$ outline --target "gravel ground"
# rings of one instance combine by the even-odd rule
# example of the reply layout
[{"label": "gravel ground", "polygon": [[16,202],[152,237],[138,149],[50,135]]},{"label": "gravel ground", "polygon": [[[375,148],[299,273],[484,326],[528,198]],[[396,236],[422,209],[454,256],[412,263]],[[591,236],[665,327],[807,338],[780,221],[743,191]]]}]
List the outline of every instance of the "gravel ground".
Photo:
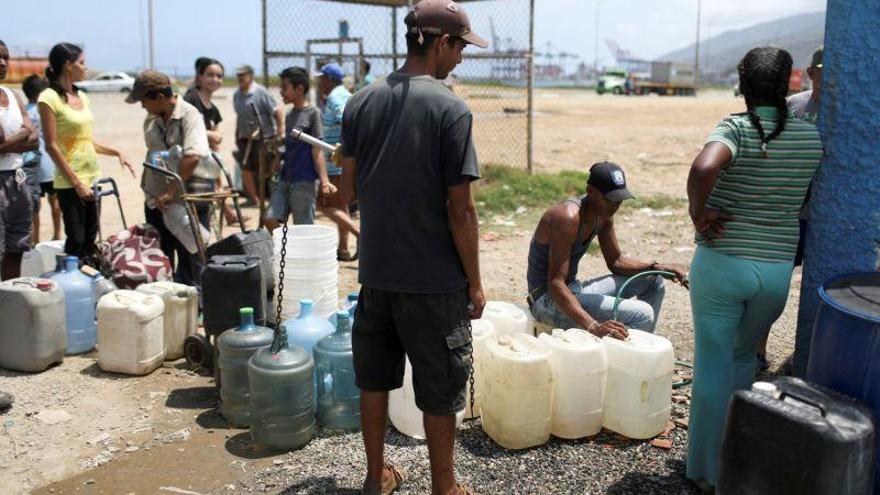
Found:
[{"label": "gravel ground", "polygon": [[[481,494],[499,493],[512,494],[689,494],[697,492],[683,474],[687,440],[687,387],[675,392],[678,402],[673,407],[674,429],[659,438],[671,440],[670,450],[653,446],[650,441],[635,441],[604,430],[595,437],[578,440],[551,439],[547,444],[527,450],[506,450],[496,445],[482,430],[480,420],[466,421],[459,431],[455,453],[458,478]],[[226,486],[220,493],[343,494],[358,494],[366,467],[360,434],[322,430],[314,440],[301,450],[292,452],[258,474]],[[430,493],[430,473],[426,443],[403,436],[390,426],[386,436],[386,459],[408,470],[408,478],[399,491],[401,495]]]}]

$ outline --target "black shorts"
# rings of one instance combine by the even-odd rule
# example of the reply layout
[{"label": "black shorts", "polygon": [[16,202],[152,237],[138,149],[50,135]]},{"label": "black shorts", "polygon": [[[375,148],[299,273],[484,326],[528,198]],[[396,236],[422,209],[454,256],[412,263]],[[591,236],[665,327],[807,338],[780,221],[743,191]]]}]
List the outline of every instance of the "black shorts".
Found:
[{"label": "black shorts", "polygon": [[413,370],[413,383],[416,405],[423,412],[437,416],[453,415],[465,407],[465,386],[470,375],[472,359],[472,344],[471,327],[467,312],[468,298],[465,290],[444,294],[418,294],[393,292],[363,287],[359,297],[352,336],[353,358],[357,386],[363,390],[382,392],[402,387],[405,363],[404,355],[408,356]]},{"label": "black shorts", "polygon": [[46,181],[39,184],[40,190],[40,197],[44,197],[47,195],[51,195],[55,194],[54,183],[53,181]]}]

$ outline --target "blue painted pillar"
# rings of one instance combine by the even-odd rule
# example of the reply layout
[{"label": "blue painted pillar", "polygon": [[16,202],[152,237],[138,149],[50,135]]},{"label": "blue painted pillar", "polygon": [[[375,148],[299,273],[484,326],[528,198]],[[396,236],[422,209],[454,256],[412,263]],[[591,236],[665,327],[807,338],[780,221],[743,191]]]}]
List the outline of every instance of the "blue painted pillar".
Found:
[{"label": "blue painted pillar", "polygon": [[880,251],[880,86],[878,82],[880,71],[880,0],[828,0],[827,11],[822,95],[819,123],[826,153],[813,186],[797,332],[793,371],[796,376],[805,377],[814,322],[819,304],[818,287],[832,276],[849,272],[877,270]]}]

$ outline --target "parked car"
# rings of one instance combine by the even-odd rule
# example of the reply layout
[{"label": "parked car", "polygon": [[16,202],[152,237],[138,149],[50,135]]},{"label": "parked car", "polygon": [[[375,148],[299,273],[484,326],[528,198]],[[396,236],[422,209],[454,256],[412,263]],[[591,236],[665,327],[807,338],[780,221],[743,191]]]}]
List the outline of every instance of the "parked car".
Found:
[{"label": "parked car", "polygon": [[88,92],[118,92],[126,93],[132,90],[134,83],[134,78],[129,74],[122,72],[105,72],[99,74],[94,78],[76,83],[78,89]]}]

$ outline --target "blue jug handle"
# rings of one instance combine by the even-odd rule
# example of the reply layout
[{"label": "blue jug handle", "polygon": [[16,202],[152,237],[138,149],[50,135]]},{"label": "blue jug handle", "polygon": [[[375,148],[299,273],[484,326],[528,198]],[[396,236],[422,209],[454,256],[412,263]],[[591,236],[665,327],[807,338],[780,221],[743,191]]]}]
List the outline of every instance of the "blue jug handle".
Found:
[{"label": "blue jug handle", "polygon": [[321,371],[322,376],[319,380],[319,397],[323,396],[332,392],[333,386],[333,377],[331,373],[327,372]]}]

